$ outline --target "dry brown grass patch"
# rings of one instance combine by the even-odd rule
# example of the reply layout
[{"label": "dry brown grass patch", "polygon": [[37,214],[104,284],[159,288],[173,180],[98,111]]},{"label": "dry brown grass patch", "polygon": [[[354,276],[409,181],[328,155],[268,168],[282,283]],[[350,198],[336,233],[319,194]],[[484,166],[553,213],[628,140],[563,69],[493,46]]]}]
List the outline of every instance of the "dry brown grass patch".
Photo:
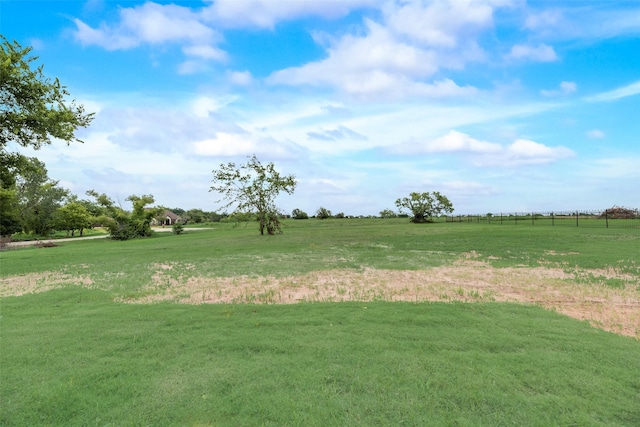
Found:
[{"label": "dry brown grass patch", "polygon": [[74,276],[58,272],[44,272],[42,273],[31,273],[23,275],[4,278],[0,279],[0,297],[17,296],[27,294],[44,292],[53,289],[60,288],[66,285],[75,285],[88,287],[94,283],[88,276]]},{"label": "dry brown grass patch", "polygon": [[[581,320],[588,320],[594,326],[617,333],[640,338],[640,292],[632,284],[619,288],[612,288],[603,283],[580,283],[575,280],[579,273],[556,268],[536,267],[495,268],[485,262],[477,261],[471,255],[453,265],[421,270],[332,270],[316,271],[297,276],[269,277],[211,277],[193,276],[188,273],[175,274],[173,265],[158,265],[152,281],[145,290],[145,296],[124,301],[131,303],[150,303],[158,301],[171,301],[190,304],[217,303],[251,303],[284,304],[320,301],[371,301],[375,300],[396,301],[497,301],[536,304]],[[611,270],[597,272],[608,278],[629,279],[626,275]]]}]

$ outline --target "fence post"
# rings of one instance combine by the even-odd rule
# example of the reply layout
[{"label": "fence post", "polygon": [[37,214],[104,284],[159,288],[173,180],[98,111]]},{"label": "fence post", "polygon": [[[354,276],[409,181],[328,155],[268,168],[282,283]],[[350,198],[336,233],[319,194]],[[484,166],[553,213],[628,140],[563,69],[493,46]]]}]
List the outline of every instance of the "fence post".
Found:
[{"label": "fence post", "polygon": [[555,213],[551,212],[552,226],[556,225],[554,224],[555,220],[554,222],[555,217],[554,219],[554,214]]},{"label": "fence post", "polygon": [[532,226],[534,225],[535,215],[536,214],[532,212]]},{"label": "fence post", "polygon": [[518,214],[516,211],[515,216],[515,225],[517,225],[518,221]]},{"label": "fence post", "polygon": [[606,228],[608,228],[608,209],[606,209],[605,212],[605,218]]},{"label": "fence post", "polygon": [[576,211],[576,227],[580,226],[579,225],[579,211]]}]

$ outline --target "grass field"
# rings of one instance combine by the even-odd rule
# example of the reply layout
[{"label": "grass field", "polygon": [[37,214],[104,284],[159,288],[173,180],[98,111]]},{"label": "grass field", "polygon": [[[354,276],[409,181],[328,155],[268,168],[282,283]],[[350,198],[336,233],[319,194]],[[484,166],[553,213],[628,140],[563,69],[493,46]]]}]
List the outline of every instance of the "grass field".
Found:
[{"label": "grass field", "polygon": [[571,425],[640,425],[640,234],[638,230],[504,227],[473,224],[412,225],[403,220],[362,219],[287,221],[282,236],[259,236],[254,224],[239,227],[223,224],[177,236],[163,233],[149,239],[125,242],[95,240],[61,243],[57,247],[15,249],[0,253],[0,425]]}]

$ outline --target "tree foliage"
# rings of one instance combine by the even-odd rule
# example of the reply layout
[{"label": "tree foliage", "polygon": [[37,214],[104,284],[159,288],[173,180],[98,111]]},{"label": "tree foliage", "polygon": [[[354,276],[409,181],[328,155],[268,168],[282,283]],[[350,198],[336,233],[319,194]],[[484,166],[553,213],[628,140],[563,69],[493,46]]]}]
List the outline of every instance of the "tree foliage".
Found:
[{"label": "tree foliage", "polygon": [[69,195],[69,191],[59,186],[59,181],[50,180],[44,163],[35,158],[28,158],[22,173],[17,179],[16,186],[16,207],[19,217],[21,228],[24,233],[33,233],[44,236],[49,234],[55,227],[55,213]]},{"label": "tree foliage", "polygon": [[98,204],[105,208],[107,217],[105,220],[106,226],[109,231],[111,238],[117,240],[127,240],[142,237],[148,237],[152,235],[151,222],[164,208],[148,208],[147,206],[155,202],[152,195],[145,195],[141,196],[131,195],[126,200],[131,202],[133,206],[133,212],[128,212],[118,206],[105,194],[99,194],[92,189],[86,193],[95,198]]},{"label": "tree foliage", "polygon": [[10,42],[2,36],[0,44],[2,48],[0,54],[0,102],[2,106],[0,110],[0,147],[4,148],[10,142],[39,149],[43,145],[51,143],[51,138],[56,138],[67,142],[80,141],[75,136],[76,128],[89,126],[94,114],[86,114],[83,105],[76,104],[75,100],[67,101],[69,94],[65,86],[61,85],[58,79],[52,80],[44,76],[42,65],[33,70],[30,65],[38,58],[30,55],[31,47],[23,48],[16,42]]},{"label": "tree foliage", "polygon": [[256,214],[259,225],[260,234],[264,235],[265,231],[269,234],[277,234],[281,233],[280,213],[275,204],[276,197],[282,192],[291,194],[295,191],[296,181],[293,175],[283,176],[276,170],[274,165],[271,161],[264,166],[253,154],[246,163],[238,166],[232,162],[221,164],[219,168],[213,170],[213,179],[210,191],[219,193],[222,197],[221,202],[225,202],[224,208],[235,207],[235,213],[252,212]]},{"label": "tree foliage", "polygon": [[68,236],[75,236],[75,230],[79,230],[79,235],[83,236],[84,229],[91,228],[91,214],[83,204],[77,201],[72,201],[59,208],[54,215],[54,226],[56,230],[64,230]]},{"label": "tree foliage", "polygon": [[37,149],[57,138],[68,143],[81,140],[76,139],[75,132],[78,128],[88,126],[93,118],[93,114],[87,114],[82,106],[68,100],[69,93],[58,79],[52,80],[44,75],[42,65],[32,70],[33,63],[38,58],[30,55],[32,47],[24,48],[0,35],[0,235],[4,236],[12,234],[21,228],[19,212],[15,211],[18,195],[15,179],[25,173],[29,173],[31,160],[20,153],[7,151],[7,146],[11,143],[21,146]]},{"label": "tree foliage", "polygon": [[326,219],[331,218],[332,214],[332,212],[326,208],[320,206],[316,212],[316,218],[321,219]]},{"label": "tree foliage", "polygon": [[291,215],[293,219],[308,219],[308,214],[300,209],[297,208],[292,211],[292,215]]},{"label": "tree foliage", "polygon": [[393,210],[389,209],[385,209],[381,211],[380,210],[379,217],[385,219],[392,218],[396,218],[397,216],[397,215]]},{"label": "tree foliage", "polygon": [[444,213],[451,213],[454,209],[452,204],[447,197],[436,191],[432,192],[422,192],[424,193],[413,192],[407,197],[397,199],[395,203],[399,210],[408,209],[413,215],[412,222],[419,223],[432,222],[434,216],[438,216]]}]

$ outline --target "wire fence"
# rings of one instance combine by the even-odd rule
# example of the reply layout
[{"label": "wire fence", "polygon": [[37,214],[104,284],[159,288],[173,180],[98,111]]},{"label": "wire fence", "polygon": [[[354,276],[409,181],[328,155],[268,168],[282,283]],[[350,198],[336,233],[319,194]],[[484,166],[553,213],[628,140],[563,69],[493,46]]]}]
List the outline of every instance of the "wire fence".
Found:
[{"label": "wire fence", "polygon": [[640,228],[640,209],[614,208],[600,210],[588,210],[543,212],[519,213],[502,213],[496,214],[490,213],[482,215],[467,215],[447,216],[445,222],[474,223],[504,225],[581,227],[604,228]]}]

